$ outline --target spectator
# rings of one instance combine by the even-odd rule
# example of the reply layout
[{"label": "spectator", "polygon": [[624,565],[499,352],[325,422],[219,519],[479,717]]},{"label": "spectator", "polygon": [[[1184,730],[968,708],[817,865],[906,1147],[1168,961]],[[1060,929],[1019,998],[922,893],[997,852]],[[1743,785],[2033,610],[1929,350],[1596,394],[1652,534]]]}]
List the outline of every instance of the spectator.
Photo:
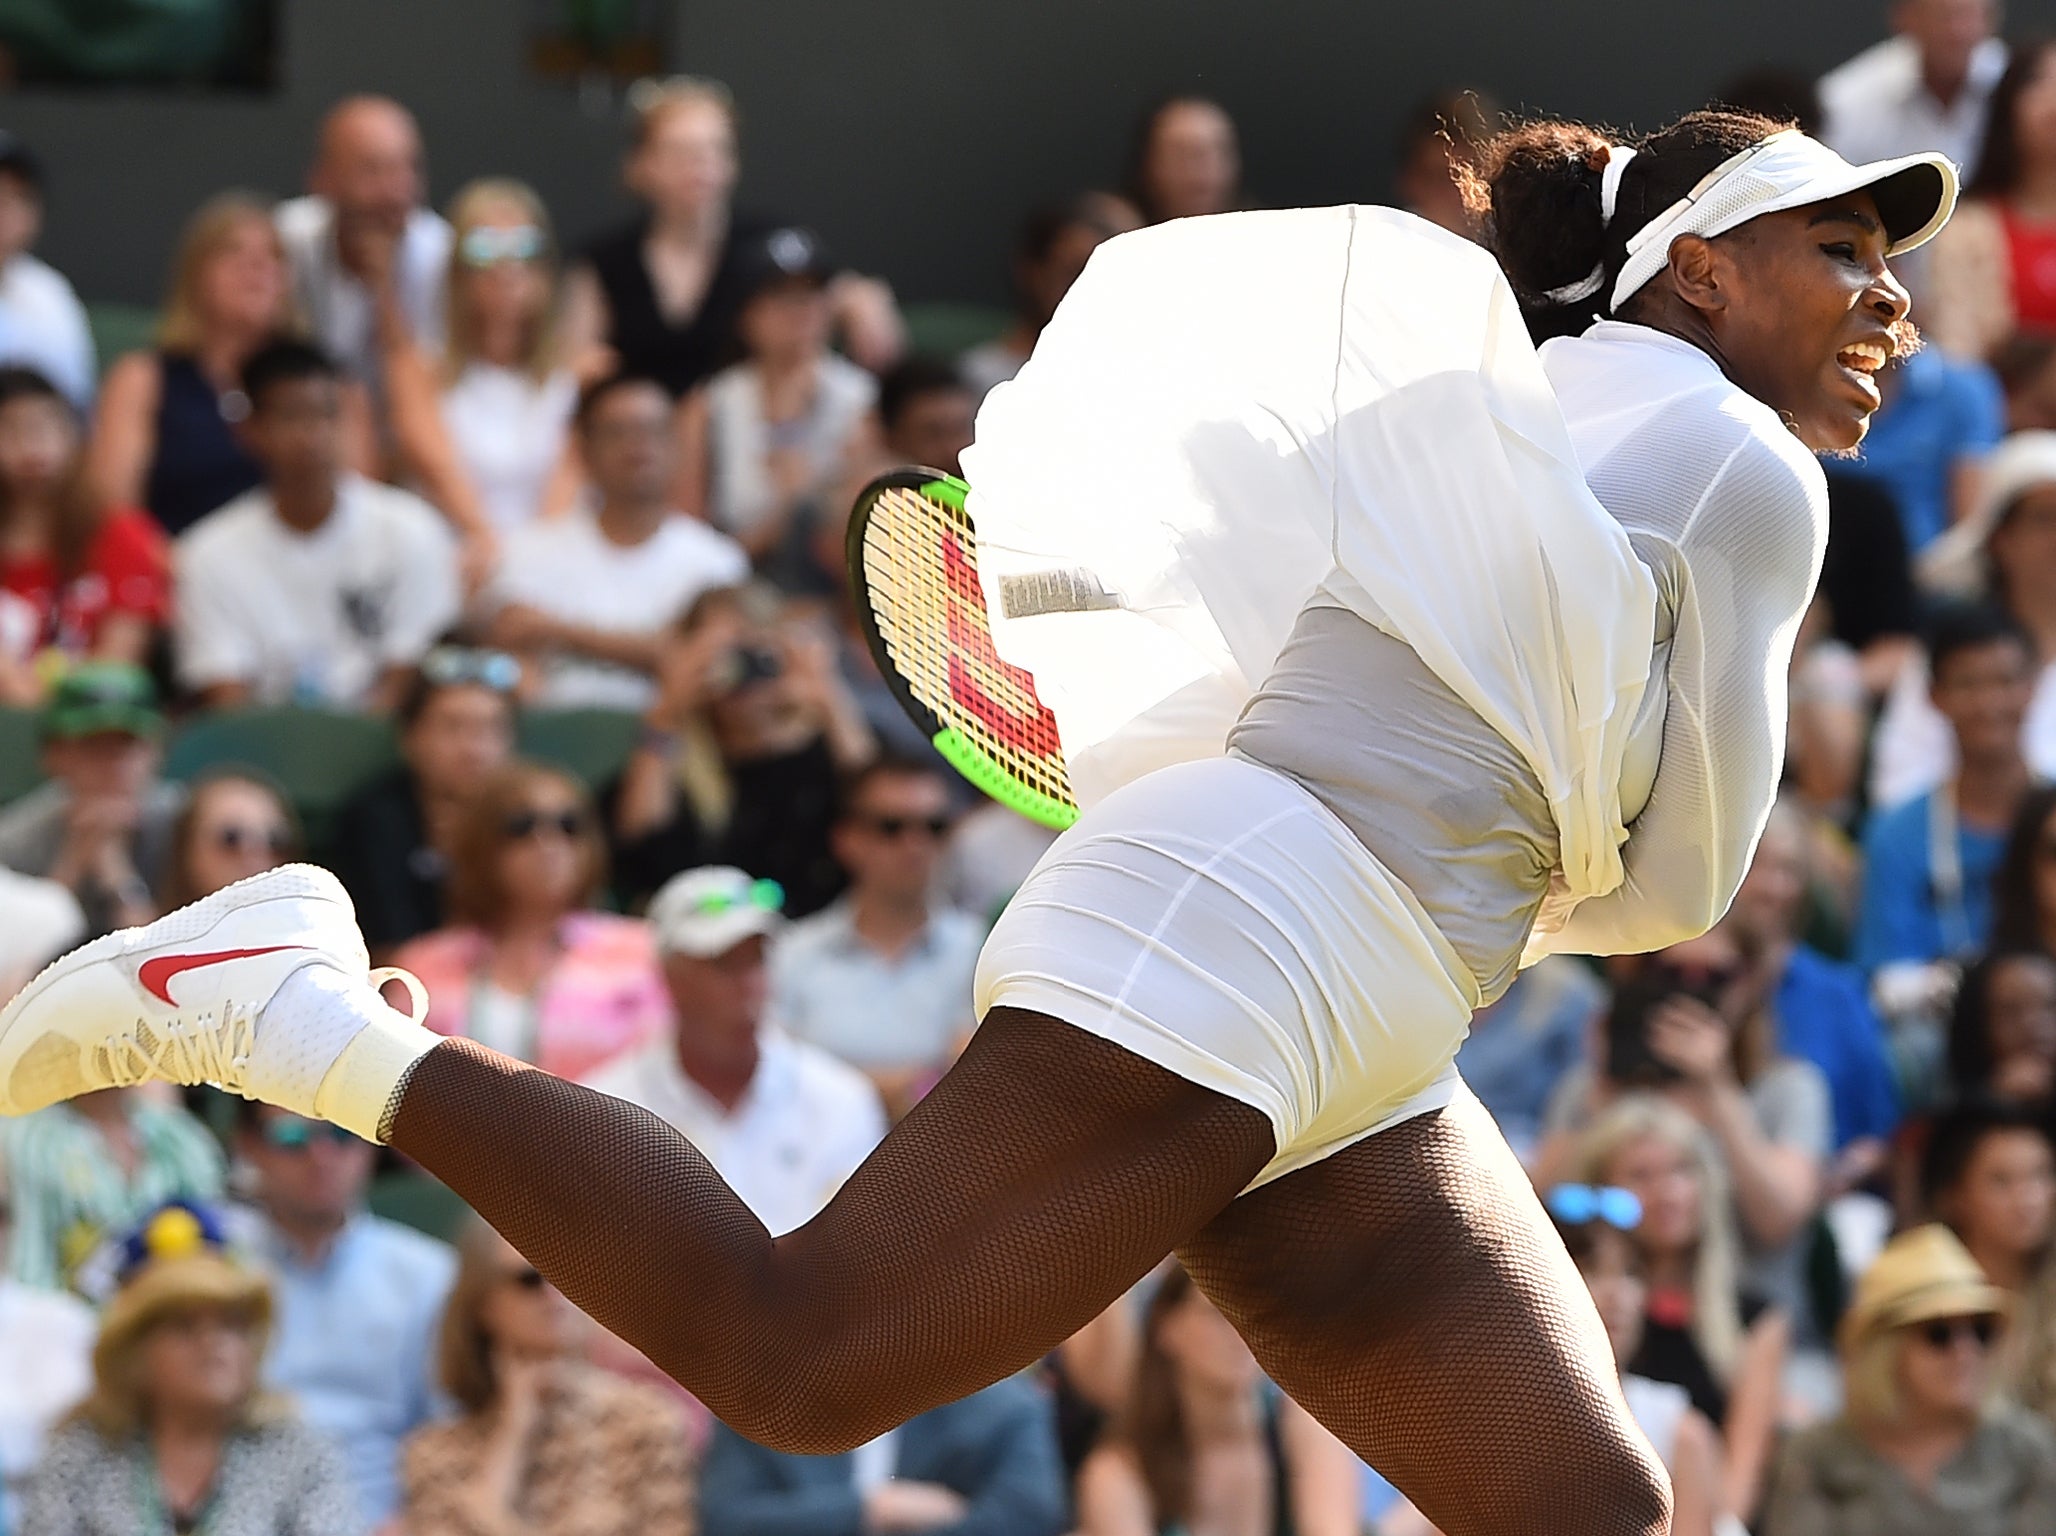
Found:
[{"label": "spectator", "polygon": [[44,376],[26,369],[0,366],[0,594],[0,691],[17,704],[34,702],[51,667],[86,660],[143,663],[169,613],[169,573],[165,539],[146,513],[134,508],[101,503],[82,462],[80,425],[72,407]]},{"label": "spectator", "polygon": [[655,380],[616,374],[588,386],[580,400],[576,425],[598,504],[526,526],[510,537],[498,583],[498,609],[489,628],[495,643],[523,658],[535,672],[535,702],[550,707],[597,707],[639,711],[653,703],[663,632],[684,615],[701,592],[740,581],[749,573],[748,554],[734,541],[676,510],[672,500],[677,460],[670,401]]},{"label": "spectator", "polygon": [[1634,1233],[1644,1261],[1649,1290],[1643,1342],[1625,1367],[1636,1375],[1686,1388],[1693,1406],[1720,1430],[1723,1448],[1720,1507],[1735,1512],[1755,1509],[1777,1431],[1781,1378],[1792,1332],[1791,1316],[1747,1290],[1737,1269],[1737,1235],[1727,1192],[1727,1175],[1715,1143],[1688,1114],[1653,1094],[1630,1094],[1611,1103],[1582,1135],[1571,1169],[1573,1178],[1589,1186],[1626,1188],[1639,1201],[1643,1218]]},{"label": "spectator", "polygon": [[816,1214],[883,1136],[886,1125],[878,1097],[862,1076],[819,1049],[767,1025],[766,944],[780,923],[778,888],[734,868],[710,867],[680,873],[658,893],[650,909],[668,1002],[667,1032],[587,1078],[592,1087],[648,1109],[691,1141],[775,1236],[793,1230]]},{"label": "spectator", "polygon": [[[154,349],[126,354],[110,368],[100,394],[89,451],[89,468],[98,491],[118,505],[146,507],[164,531],[177,536],[208,513],[261,485],[263,471],[236,431],[250,411],[242,377],[246,363],[263,345],[294,327],[286,252],[269,202],[248,193],[228,192],[209,200],[189,219],[181,240]],[[353,386],[344,399],[352,465],[368,472],[377,461],[367,398]]]},{"label": "spectator", "polygon": [[1867,700],[1882,697],[1918,653],[1919,608],[1903,523],[1891,491],[1879,481],[1863,475],[1837,474],[1829,478],[1829,536],[1819,590],[1832,636],[1857,655]]},{"label": "spectator", "polygon": [[1518,1155],[1525,1160],[1536,1151],[1549,1101],[1562,1079],[1584,1062],[1589,1029],[1605,1010],[1606,990],[1580,959],[1552,955],[1518,973],[1504,994],[1474,1015],[1470,1032],[1458,1053],[1458,1068]]},{"label": "spectator", "polygon": [[[1804,806],[1817,827],[1841,829],[1852,818],[1859,795],[1872,710],[1861,657],[1831,632],[1830,596],[1818,591],[1801,619],[1788,674],[1788,706],[1785,778],[1796,805]],[[1836,917],[1845,919],[1851,902],[1847,888],[1855,879],[1853,861],[1837,884]]]},{"label": "spectator", "polygon": [[2022,1384],[2024,1369],[2033,1363],[2037,1400],[2028,1406],[2044,1407],[2049,1383],[2043,1379],[2056,1359],[2055,1319],[2039,1315],[2040,1309],[2022,1305],[2038,1290],[2056,1229],[2056,1154],[2040,1114],[2017,1106],[1968,1102],[1938,1116],[1928,1141],[1922,1169],[1922,1193],[1929,1212],[1956,1235],[1989,1281],[2008,1297],[2012,1322],[1997,1361],[2010,1387]]},{"label": "spectator", "polygon": [[1208,98],[1178,94],[1161,100],[1143,116],[1136,132],[1125,192],[1144,225],[1176,218],[1230,211],[1242,206],[1240,145],[1235,123],[1223,107]]},{"label": "spectator", "polygon": [[[969,811],[958,818],[951,831],[941,886],[950,905],[991,925],[1059,835],[1057,831],[980,794]],[[896,741],[888,750],[899,751]]]},{"label": "spectator", "polygon": [[242,880],[303,856],[303,840],[297,818],[279,786],[252,770],[225,766],[207,770],[189,785],[186,802],[174,826],[171,864],[165,882],[165,909],[183,906]]},{"label": "spectator", "polygon": [[[1580,1130],[1613,1095],[1639,1087],[1652,1087],[1706,1130],[1725,1170],[1744,1253],[1746,1284],[1753,1295],[1780,1308],[1803,1335],[1810,1315],[1803,1262],[1811,1227],[1823,1204],[1833,1125],[1828,1086],[1814,1064],[1783,1055],[1778,1047],[1772,957],[1744,942],[1747,921],[1731,918],[1705,936],[1668,948],[1628,973],[1618,989],[1604,1033],[1609,1047],[1601,1074],[1588,1067],[1565,1078],[1549,1110],[1548,1137],[1538,1158],[1539,1183],[1554,1183],[1577,1153]],[[1622,1182],[1585,1169],[1569,1174],[1583,1182]]]},{"label": "spectator", "polygon": [[1855,164],[1924,151],[1941,151],[1962,167],[1978,163],[1993,93],[2008,64],[2005,45],[1996,37],[2000,7],[1996,0],[1894,0],[1891,10],[1893,37],[1870,47],[1826,75],[1819,84],[1825,119],[1820,137]]},{"label": "spectator", "polygon": [[387,384],[401,456],[465,541],[467,572],[476,586],[490,574],[499,538],[550,510],[560,510],[572,501],[580,473],[570,453],[570,425],[578,384],[561,355],[556,247],[547,212],[534,190],[519,182],[499,179],[471,182],[450,204],[454,248],[446,282],[447,336],[439,354],[413,339],[387,353]]},{"label": "spectator", "polygon": [[1891,494],[1901,520],[1905,545],[1916,559],[1970,512],[1979,493],[1982,462],[2005,436],[2006,402],[1996,375],[1980,362],[1958,360],[1935,348],[1924,348],[1889,365],[1876,376],[1885,403],[1872,419],[1870,431],[1846,468],[1837,467],[1835,478],[1867,476],[1881,483]]},{"label": "spectator", "polygon": [[2056,957],[2056,787],[2042,786],[2029,792],[2011,829],[1995,886],[1994,949],[2035,949]]},{"label": "spectator", "polygon": [[1959,1099],[1993,1099],[2016,1104],[2044,1104],[2056,1094],[2056,961],[2043,949],[1994,950],[1969,968],[1956,995],[1947,1044],[1948,1084]]},{"label": "spectator", "polygon": [[90,1361],[95,1329],[93,1314],[83,1303],[60,1292],[28,1287],[8,1276],[7,1245],[10,1224],[4,1161],[0,1161],[0,1381],[6,1384],[0,1391],[0,1529],[18,1530],[16,1505],[24,1478],[40,1457],[46,1436],[57,1420],[86,1396],[92,1383]]},{"label": "spectator", "polygon": [[245,1247],[261,1260],[272,1285],[274,1333],[264,1375],[268,1384],[291,1398],[306,1421],[340,1450],[360,1513],[376,1528],[398,1513],[401,1443],[432,1416],[434,1344],[456,1265],[447,1246],[365,1210],[376,1149],[339,1128],[238,1099],[237,1157],[254,1175]]},{"label": "spectator", "polygon": [[[1135,216],[1123,201],[1103,193],[1087,193],[1066,204],[1045,206],[1031,213],[1017,232],[1011,272],[1017,308],[1014,320],[1002,335],[967,352],[959,363],[968,388],[980,399],[999,383],[1014,378],[1094,250],[1106,240],[1135,227]],[[917,458],[901,462],[925,463]]]},{"label": "spectator", "polygon": [[94,388],[94,349],[86,313],[69,281],[30,252],[42,233],[45,185],[41,161],[16,135],[0,130],[0,362],[35,370],[54,382],[77,411],[90,409]]},{"label": "spectator", "polygon": [[[2038,777],[2056,776],[2056,536],[2056,433],[2027,433],[2008,440],[1986,462],[1981,493],[1969,517],[1933,546],[1919,564],[1922,583],[1936,590],[1969,598],[1986,596],[2015,618],[2033,642],[2034,692],[2023,723],[2022,748]],[[1871,795],[1873,807],[1889,809],[1945,782],[1954,767],[1954,748],[1948,723],[1929,698],[1932,669],[1910,667],[1901,672],[1885,703],[1874,741]]]},{"label": "spectator", "polygon": [[[634,223],[598,241],[572,271],[567,292],[567,335],[574,360],[600,359],[598,366],[656,379],[676,398],[704,382],[732,353],[743,290],[742,255],[779,226],[779,221],[735,212],[730,203],[739,171],[734,101],[726,87],[715,81],[686,77],[647,85],[634,92],[635,138],[624,167],[624,181],[647,210]],[[889,287],[845,272],[830,285],[829,296],[846,353],[859,365],[874,369],[888,366],[904,344],[903,328]]]},{"label": "spectator", "polygon": [[645,730],[624,771],[613,814],[621,891],[632,900],[646,896],[679,870],[717,861],[747,868],[783,886],[788,914],[805,917],[839,895],[846,881],[828,846],[840,778],[868,763],[877,749],[867,723],[835,670],[831,647],[810,625],[791,616],[771,589],[755,587],[707,592],[664,641],[660,696],[645,716]]},{"label": "spectator", "polygon": [[604,880],[604,849],[589,799],[580,786],[559,770],[515,761],[492,773],[454,815],[446,898],[453,925],[400,945],[394,962],[418,975],[432,991],[426,1026],[442,1034],[468,1037],[561,1076],[575,1079],[661,1033],[668,1021],[648,929],[638,921],[593,910]]},{"label": "spectator", "polygon": [[1931,281],[1923,305],[1922,324],[1930,339],[1962,357],[1991,358],[2016,334],[2056,335],[2056,154],[2056,42],[2041,40],[2017,47],[1991,98],[1989,133],[1945,238],[1938,241],[1930,261]]},{"label": "spectator", "polygon": [[779,1536],[802,1531],[820,1536],[857,1536],[866,1532],[953,1532],[965,1536],[1054,1536],[1065,1529],[1066,1493],[1048,1398],[1024,1382],[1012,1378],[918,1416],[853,1452],[836,1456],[802,1456],[765,1449],[717,1423],[702,1474],[701,1517],[705,1536]]},{"label": "spectator", "polygon": [[357,381],[376,390],[384,376],[385,354],[411,337],[431,347],[441,345],[442,289],[452,238],[444,221],[423,205],[426,188],[419,131],[411,112],[393,100],[375,96],[352,96],[333,106],[321,126],[316,158],[309,176],[310,194],[281,205],[277,219],[291,265],[297,305],[321,346]]},{"label": "spectator", "polygon": [[152,920],[157,910],[151,892],[168,870],[173,822],[185,797],[183,789],[158,777],[163,720],[148,673],[127,663],[105,662],[74,667],[54,686],[39,715],[37,729],[47,782],[0,812],[0,866],[58,882],[77,897],[92,935]]},{"label": "spectator", "polygon": [[527,1261],[480,1221],[460,1239],[458,1271],[442,1321],[438,1353],[442,1387],[459,1404],[459,1417],[416,1430],[403,1456],[404,1529],[414,1532],[520,1531],[539,1536],[687,1536],[693,1529],[694,1480],[682,1412],[664,1393],[610,1376],[579,1361],[586,1320]]},{"label": "spectator", "polygon": [[940,904],[936,895],[942,852],[953,821],[947,784],[939,771],[926,765],[882,757],[850,778],[832,836],[833,853],[849,875],[850,889],[831,906],[799,922],[779,942],[772,965],[777,1016],[797,1035],[863,1070],[873,1079],[892,1114],[903,1114],[952,1061],[972,1030],[973,973],[986,931],[978,920]]},{"label": "spectator", "polygon": [[679,447],[676,501],[683,510],[737,539],[759,567],[793,585],[821,503],[846,478],[854,436],[878,396],[873,376],[828,350],[831,313],[826,289],[833,270],[811,232],[782,227],[742,254],[739,271],[740,305],[735,321],[744,357],[687,395],[678,413]]},{"label": "spectator", "polygon": [[22,1528],[30,1536],[134,1536],[138,1532],[199,1531],[234,1536],[337,1536],[362,1531],[339,1460],[326,1441],[296,1421],[287,1407],[258,1384],[273,1307],[264,1279],[227,1256],[216,1218],[202,1209],[175,1204],[158,1211],[125,1247],[123,1279],[102,1317],[93,1356],[93,1392],[54,1437],[27,1490]]},{"label": "spectator", "polygon": [[1477,220],[1465,203],[1461,188],[1464,170],[1474,163],[1479,147],[1499,132],[1505,115],[1496,102],[1475,90],[1445,90],[1418,102],[1403,121],[1397,143],[1398,170],[1395,181],[1399,204],[1408,211],[1464,238],[1474,238]]},{"label": "spectator", "polygon": [[1898,1092],[1881,1022],[1871,1004],[1861,972],[1832,960],[1800,941],[1810,878],[1810,835],[1804,814],[1782,800],[1772,811],[1725,923],[1762,980],[1775,1026],[1778,1052],[1816,1067],[1828,1088],[1833,1120],[1834,1161],[1827,1188],[1837,1194],[1869,1182],[1883,1167],[1889,1142],[1900,1121]]},{"label": "spectator", "polygon": [[2056,430],[2056,336],[2015,334],[1997,348],[1989,362],[2006,396],[2009,433]]},{"label": "spectator", "polygon": [[442,646],[430,651],[402,696],[396,715],[402,763],[364,787],[338,811],[334,869],[351,894],[365,939],[376,957],[446,922],[446,882],[464,811],[491,774],[509,760],[515,746],[518,664],[506,653]]},{"label": "spectator", "polygon": [[2056,1527],[2056,1435],[2023,1410],[1991,1400],[1991,1351],[2005,1300],[1946,1229],[1930,1225],[1898,1236],[1865,1274],[1838,1334],[1847,1403],[1841,1415],[1802,1432],[1784,1448],[1762,1528],[1767,1536],[1913,1536],[1941,1530],[2024,1536]]},{"label": "spectator", "polygon": [[2022,749],[2022,723],[2033,692],[2032,642],[2017,622],[1999,610],[1979,608],[1946,613],[1937,621],[1930,641],[1931,699],[1955,739],[1957,768],[1948,784],[1873,817],[1864,834],[1864,888],[1855,947],[1856,962],[1870,973],[1888,965],[1962,960],[1975,953],[1991,936],[1993,885],[2009,830],[2032,784]]},{"label": "spectator", "polygon": [[265,469],[267,484],[205,517],[176,544],[178,666],[181,680],[209,708],[288,704],[385,712],[395,704],[413,665],[458,614],[456,559],[447,530],[433,510],[414,496],[349,473],[343,468],[342,382],[333,362],[311,345],[281,340],[252,355],[243,375],[250,406],[245,439]]},{"label": "spectator", "polygon": [[1359,1529],[1356,1459],[1342,1443],[1265,1379],[1248,1345],[1175,1261],[1156,1282],[1143,1326],[1142,1351],[1129,1404],[1110,1437],[1086,1458],[1077,1481],[1077,1529],[1081,1536],[1145,1536],[1161,1530],[1298,1532],[1303,1536],[1353,1536]]}]

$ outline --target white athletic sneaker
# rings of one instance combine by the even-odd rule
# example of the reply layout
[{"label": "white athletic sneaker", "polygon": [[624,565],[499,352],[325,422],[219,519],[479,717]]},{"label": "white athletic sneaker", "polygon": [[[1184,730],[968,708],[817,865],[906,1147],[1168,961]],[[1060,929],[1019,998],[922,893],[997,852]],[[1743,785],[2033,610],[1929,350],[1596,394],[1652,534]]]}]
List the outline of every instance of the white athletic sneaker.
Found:
[{"label": "white athletic sneaker", "polygon": [[[348,896],[332,873],[296,863],[245,879],[141,928],[110,933],[53,962],[0,1012],[0,1114],[24,1114],[87,1092],[159,1080],[184,1085],[205,1083],[309,1115],[323,1115],[324,1085],[357,1035],[384,1014],[394,1030],[434,1040],[379,999],[364,943]],[[282,1010],[291,1017],[266,1019],[267,1006],[302,971],[325,993],[347,998],[345,1007],[324,999]],[[382,1103],[337,1119],[362,1135],[367,1116],[374,1131]],[[401,977],[420,1008],[421,984],[403,972]],[[426,1047],[420,1039],[408,1041],[409,1061]]]}]

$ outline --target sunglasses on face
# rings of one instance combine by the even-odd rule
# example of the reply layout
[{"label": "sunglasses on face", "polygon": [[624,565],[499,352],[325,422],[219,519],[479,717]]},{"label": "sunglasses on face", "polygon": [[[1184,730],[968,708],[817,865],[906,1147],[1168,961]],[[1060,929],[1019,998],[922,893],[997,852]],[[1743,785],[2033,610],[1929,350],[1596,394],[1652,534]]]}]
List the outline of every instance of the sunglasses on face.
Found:
[{"label": "sunglasses on face", "polygon": [[287,1151],[305,1151],[318,1140],[325,1140],[334,1145],[348,1145],[359,1140],[352,1133],[338,1126],[312,1120],[279,1118],[268,1122],[263,1128],[263,1140],[272,1148]]},{"label": "sunglasses on face", "polygon": [[782,885],[772,879],[757,879],[741,890],[711,891],[694,900],[691,910],[697,915],[714,916],[745,908],[771,912],[781,912],[786,897]]},{"label": "sunglasses on face", "polygon": [[567,809],[555,812],[521,811],[509,816],[503,824],[503,832],[509,840],[518,841],[527,839],[545,831],[567,838],[578,838],[584,830],[584,817],[578,810]]},{"label": "sunglasses on face", "polygon": [[282,856],[291,849],[290,834],[282,827],[259,827],[231,824],[214,829],[208,839],[222,851],[232,853],[263,851]]},{"label": "sunglasses on face", "polygon": [[1568,1225],[1582,1225],[1596,1219],[1622,1232],[1630,1232],[1638,1227],[1642,1218],[1642,1203],[1635,1194],[1623,1188],[1609,1186],[1599,1187],[1576,1184],[1561,1184],[1551,1190],[1544,1203],[1551,1214]]},{"label": "sunglasses on face", "polygon": [[474,683],[502,693],[511,692],[520,681],[520,663],[506,652],[445,645],[430,651],[421,662],[421,674],[430,683],[439,686]]},{"label": "sunglasses on face", "polygon": [[953,823],[948,816],[912,817],[884,815],[862,818],[861,825],[883,838],[896,839],[911,831],[918,831],[933,839],[946,837]]},{"label": "sunglasses on face", "polygon": [[1980,1349],[1988,1349],[1997,1338],[1998,1326],[1996,1320],[1989,1316],[1982,1315],[1973,1317],[1934,1320],[1922,1325],[1918,1331],[1924,1342],[1935,1350],[1947,1350],[1966,1337],[1974,1340]]},{"label": "sunglasses on face", "polygon": [[467,231],[459,243],[460,257],[466,266],[477,269],[508,262],[530,262],[542,256],[546,244],[541,230],[532,224],[508,227],[480,226]]}]

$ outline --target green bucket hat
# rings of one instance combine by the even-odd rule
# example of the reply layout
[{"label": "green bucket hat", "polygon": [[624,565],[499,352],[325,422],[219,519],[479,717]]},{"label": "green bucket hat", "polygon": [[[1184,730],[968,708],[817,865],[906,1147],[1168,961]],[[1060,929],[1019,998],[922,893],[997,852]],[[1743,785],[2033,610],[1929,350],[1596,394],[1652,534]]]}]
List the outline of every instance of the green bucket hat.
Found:
[{"label": "green bucket hat", "polygon": [[39,736],[44,742],[74,739],[103,732],[117,732],[153,740],[162,733],[164,722],[157,705],[157,691],[148,673],[136,665],[120,662],[89,662],[69,669],[53,688],[38,721]]}]

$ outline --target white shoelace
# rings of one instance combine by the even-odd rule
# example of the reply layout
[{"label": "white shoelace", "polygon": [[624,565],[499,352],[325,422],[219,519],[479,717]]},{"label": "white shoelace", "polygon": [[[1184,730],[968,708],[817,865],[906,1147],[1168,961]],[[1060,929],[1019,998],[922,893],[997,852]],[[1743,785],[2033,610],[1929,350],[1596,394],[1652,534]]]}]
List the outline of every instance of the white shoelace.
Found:
[{"label": "white shoelace", "polygon": [[254,1042],[256,1014],[248,1005],[230,1002],[217,1013],[208,1012],[158,1023],[139,1018],[127,1030],[103,1038],[100,1046],[105,1074],[111,1086],[127,1087],[155,1080],[184,1086],[206,1082],[230,1092],[242,1093],[241,1074],[247,1067]]}]

